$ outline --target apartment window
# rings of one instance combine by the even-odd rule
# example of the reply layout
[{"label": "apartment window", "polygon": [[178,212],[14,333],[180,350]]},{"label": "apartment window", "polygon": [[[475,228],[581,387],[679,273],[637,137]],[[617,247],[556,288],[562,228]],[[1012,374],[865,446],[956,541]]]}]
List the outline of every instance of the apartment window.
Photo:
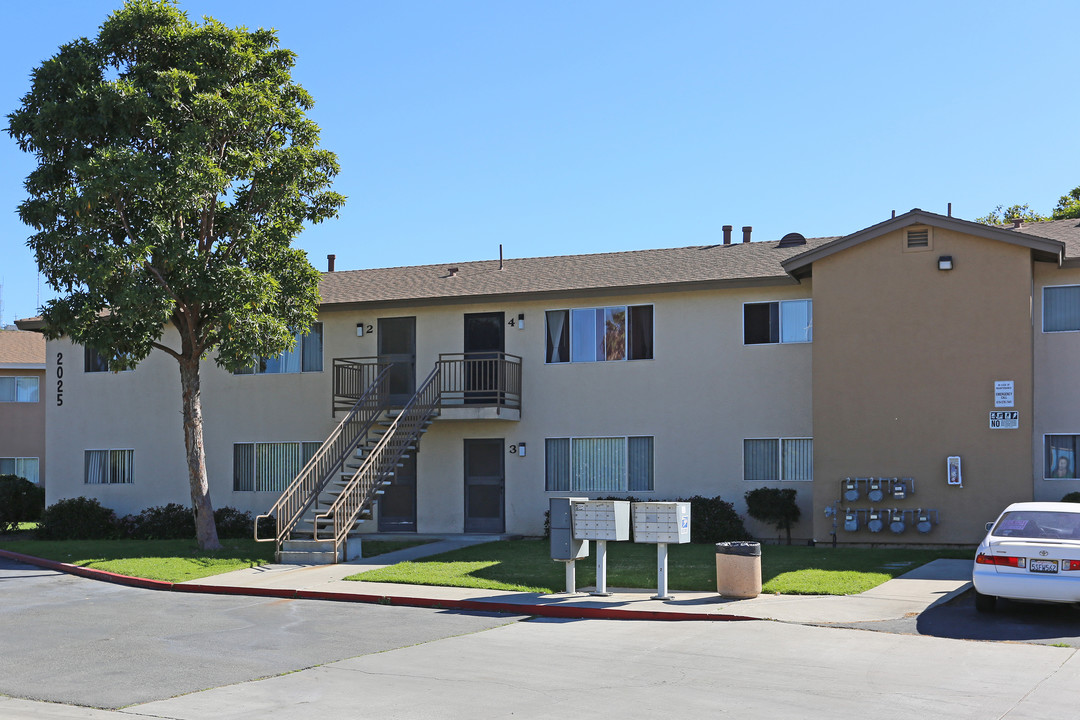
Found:
[{"label": "apartment window", "polygon": [[546,491],[592,492],[628,492],[653,490],[653,436],[637,436],[632,437],[552,438],[545,440]]},{"label": "apartment window", "polygon": [[39,377],[33,376],[5,376],[0,378],[0,402],[16,402],[35,403],[39,401]]},{"label": "apartment window", "polygon": [[250,367],[237,370],[235,374],[271,374],[309,372],[320,372],[323,368],[322,352],[323,348],[323,332],[322,323],[313,323],[306,334],[296,333],[294,348],[271,358],[261,358],[258,363]]},{"label": "apartment window", "polygon": [[1080,331],[1080,284],[1070,286],[1055,286],[1043,288],[1043,332],[1057,332]]},{"label": "apartment window", "polygon": [[1071,479],[1079,477],[1077,470],[1077,451],[1080,447],[1080,435],[1046,435],[1044,439],[1044,477],[1048,479]]},{"label": "apartment window", "polygon": [[282,492],[318,450],[321,442],[280,442],[278,443],[234,443],[234,491],[265,491]]},{"label": "apartment window", "polygon": [[546,311],[546,362],[550,363],[640,360],[653,358],[653,305],[638,306],[618,306],[595,308],[582,308]]},{"label": "apartment window", "polygon": [[134,449],[97,449],[84,451],[84,465],[85,471],[84,480],[85,484],[130,484],[134,482]]},{"label": "apartment window", "polygon": [[744,439],[744,480],[756,482],[795,481],[811,481],[813,477],[813,442],[811,438],[770,438],[766,439]]},{"label": "apartment window", "polygon": [[7,475],[15,475],[26,479],[35,484],[39,482],[39,458],[0,458],[0,476]]},{"label": "apartment window", "polygon": [[812,341],[812,300],[802,300],[780,301],[744,304],[744,344],[808,343]]}]

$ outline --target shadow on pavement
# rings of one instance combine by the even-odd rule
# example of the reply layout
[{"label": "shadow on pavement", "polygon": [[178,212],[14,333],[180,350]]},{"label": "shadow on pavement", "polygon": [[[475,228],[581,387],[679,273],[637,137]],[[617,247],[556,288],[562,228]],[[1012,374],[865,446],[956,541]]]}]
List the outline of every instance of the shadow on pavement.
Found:
[{"label": "shadow on pavement", "polygon": [[948,603],[929,609],[918,616],[916,626],[918,634],[944,638],[1001,641],[1029,642],[1043,644],[1066,644],[1073,647],[1080,647],[1080,608],[1074,605],[1019,603],[999,600],[994,613],[980,613],[975,610],[973,591],[969,591]]}]

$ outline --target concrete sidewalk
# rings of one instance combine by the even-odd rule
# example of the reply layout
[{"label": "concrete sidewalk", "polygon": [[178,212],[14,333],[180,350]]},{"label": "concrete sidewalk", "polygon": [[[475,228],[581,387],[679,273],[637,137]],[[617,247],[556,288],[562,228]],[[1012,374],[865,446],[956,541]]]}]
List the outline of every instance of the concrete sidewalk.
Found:
[{"label": "concrete sidewalk", "polygon": [[342,578],[365,571],[423,557],[482,542],[465,538],[440,541],[374,557],[329,566],[295,565],[270,565],[246,569],[180,584],[212,592],[235,593],[267,591],[290,591],[327,600],[378,602],[564,616],[682,620],[765,619],[804,624],[825,625],[892,620],[916,615],[969,589],[971,582],[971,560],[936,560],[863,593],[849,596],[812,596],[766,595],[744,600],[725,599],[714,593],[671,590],[672,600],[654,600],[655,589],[608,588],[614,594],[604,597],[588,595],[589,587],[575,595],[529,593],[462,588],[348,581]]}]

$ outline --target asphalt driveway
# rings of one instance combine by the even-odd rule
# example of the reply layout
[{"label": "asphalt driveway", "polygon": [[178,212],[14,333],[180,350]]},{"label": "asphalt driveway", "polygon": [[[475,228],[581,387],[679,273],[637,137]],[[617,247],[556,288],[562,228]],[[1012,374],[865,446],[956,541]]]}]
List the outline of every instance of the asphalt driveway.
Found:
[{"label": "asphalt driveway", "polygon": [[479,631],[515,622],[514,616],[318,601],[172,593],[126,587],[58,573],[0,558],[0,694],[106,708],[114,708],[280,674],[335,661]]}]

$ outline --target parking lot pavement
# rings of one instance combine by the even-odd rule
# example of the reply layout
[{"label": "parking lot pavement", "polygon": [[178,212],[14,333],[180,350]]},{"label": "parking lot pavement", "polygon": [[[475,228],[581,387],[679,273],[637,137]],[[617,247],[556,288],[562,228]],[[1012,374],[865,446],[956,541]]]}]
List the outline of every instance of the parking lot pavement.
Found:
[{"label": "parking lot pavement", "polygon": [[514,622],[515,616],[472,613],[442,613],[432,610],[343,603],[157,592],[89,580],[0,559],[0,694],[103,708],[113,708],[289,672],[329,662],[478,631]]}]

